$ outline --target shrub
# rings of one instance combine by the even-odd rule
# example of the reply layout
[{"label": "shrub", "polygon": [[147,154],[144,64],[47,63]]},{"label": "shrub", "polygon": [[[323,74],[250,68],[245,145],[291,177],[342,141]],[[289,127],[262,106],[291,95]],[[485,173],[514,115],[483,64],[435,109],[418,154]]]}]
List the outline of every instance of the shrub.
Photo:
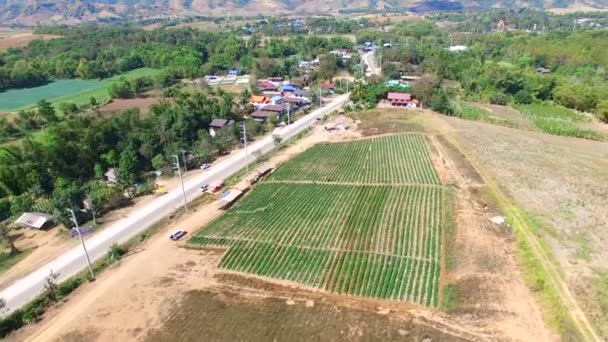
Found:
[{"label": "shrub", "polygon": [[492,92],[489,97],[490,103],[498,105],[506,105],[508,102],[508,97],[506,94],[498,92]]}]

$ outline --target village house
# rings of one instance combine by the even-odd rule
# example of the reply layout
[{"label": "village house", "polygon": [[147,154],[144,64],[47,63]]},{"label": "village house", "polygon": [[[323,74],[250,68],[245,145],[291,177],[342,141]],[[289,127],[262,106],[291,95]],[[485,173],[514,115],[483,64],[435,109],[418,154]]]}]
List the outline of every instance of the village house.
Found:
[{"label": "village house", "polygon": [[308,90],[301,89],[297,89],[297,90],[293,92],[292,96],[300,98],[307,97],[311,96],[310,95]]},{"label": "village house", "polygon": [[255,106],[259,106],[264,105],[269,103],[269,98],[265,96],[253,95],[250,99],[249,103]]},{"label": "village house", "polygon": [[216,118],[211,121],[209,131],[210,136],[215,137],[217,133],[218,132],[222,129],[233,124],[233,121],[228,119],[222,119]]},{"label": "village house", "polygon": [[320,86],[320,88],[323,92],[331,94],[334,94],[335,90],[335,85],[331,83],[322,83]]},{"label": "village house", "polygon": [[262,91],[276,91],[278,88],[279,87],[275,84],[267,80],[262,80],[258,81],[258,86],[261,92]]},{"label": "village house", "polygon": [[279,117],[284,114],[286,109],[285,106],[276,104],[271,104],[264,106],[260,109],[267,112],[271,112],[277,115],[277,117]]},{"label": "village house", "polygon": [[280,95],[275,95],[270,98],[270,104],[276,105],[284,103],[283,102],[284,97]]},{"label": "village house", "polygon": [[52,220],[52,216],[44,213],[36,212],[24,212],[15,222],[15,224],[19,225],[19,226],[32,229],[36,229],[40,230],[50,228],[53,224]]},{"label": "village house", "polygon": [[294,108],[298,108],[302,106],[308,102],[303,98],[301,97],[287,97],[283,99],[284,103],[285,103],[290,105],[292,109]]},{"label": "village house", "polygon": [[411,94],[407,93],[403,93],[389,92],[387,96],[387,98],[390,102],[392,106],[407,106],[408,104],[411,100],[412,99]]},{"label": "village house", "polygon": [[265,122],[268,118],[270,116],[274,114],[276,114],[275,113],[263,110],[257,110],[250,114],[249,116],[256,121],[261,122]]}]

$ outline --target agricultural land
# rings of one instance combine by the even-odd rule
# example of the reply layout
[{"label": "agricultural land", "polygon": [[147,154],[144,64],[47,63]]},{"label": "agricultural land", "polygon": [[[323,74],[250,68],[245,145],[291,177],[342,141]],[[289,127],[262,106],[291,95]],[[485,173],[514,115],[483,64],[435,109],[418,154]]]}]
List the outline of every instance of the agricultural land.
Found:
[{"label": "agricultural land", "polygon": [[191,245],[231,246],[220,264],[222,268],[289,280],[333,292],[386,299],[405,300],[429,306],[437,306],[441,265],[441,237],[444,219],[443,214],[444,191],[432,163],[423,136],[418,134],[404,134],[343,143],[315,146],[280,168],[271,179],[257,188],[239,204],[191,240]]},{"label": "agricultural land", "polygon": [[78,79],[58,80],[45,85],[32,88],[18,89],[13,89],[0,93],[0,112],[10,112],[29,108],[35,106],[38,101],[44,99],[56,104],[63,102],[69,102],[79,106],[84,104],[88,104],[92,96],[101,104],[111,97],[107,91],[113,83],[118,82],[121,78],[130,79],[146,76],[153,76],[160,71],[150,68],[141,68],[116,76],[101,80],[86,80]]}]

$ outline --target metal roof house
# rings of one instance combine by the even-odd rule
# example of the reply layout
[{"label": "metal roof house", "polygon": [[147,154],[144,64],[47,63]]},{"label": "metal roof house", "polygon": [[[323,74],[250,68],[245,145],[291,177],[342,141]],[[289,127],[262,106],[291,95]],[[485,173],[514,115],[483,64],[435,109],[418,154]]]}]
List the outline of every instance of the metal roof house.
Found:
[{"label": "metal roof house", "polygon": [[16,224],[23,227],[40,230],[50,228],[52,225],[52,216],[44,213],[36,212],[25,212],[15,221],[15,225]]},{"label": "metal roof house", "polygon": [[217,133],[217,132],[227,126],[233,125],[233,121],[228,119],[223,119],[217,118],[212,120],[209,126],[209,134],[214,138]]},{"label": "metal roof house", "polygon": [[387,98],[391,103],[391,105],[396,106],[406,106],[411,99],[412,99],[411,94],[407,93],[401,93],[389,92],[387,96]]}]

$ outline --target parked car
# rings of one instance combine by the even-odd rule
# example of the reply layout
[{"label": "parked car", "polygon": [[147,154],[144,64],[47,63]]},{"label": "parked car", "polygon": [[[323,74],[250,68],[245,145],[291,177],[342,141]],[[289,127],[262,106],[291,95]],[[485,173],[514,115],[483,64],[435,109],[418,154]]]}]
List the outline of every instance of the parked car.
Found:
[{"label": "parked car", "polygon": [[210,164],[206,163],[203,164],[199,167],[203,170],[208,170],[211,166]]},{"label": "parked car", "polygon": [[169,235],[170,239],[176,241],[178,240],[187,234],[187,232],[183,230],[177,230],[173,232]]},{"label": "parked car", "polygon": [[208,190],[209,186],[209,185],[205,183],[203,184],[199,187],[199,192],[204,192]]},{"label": "parked car", "polygon": [[210,191],[213,193],[215,193],[221,190],[224,186],[224,182],[223,181],[219,181],[214,183],[210,185]]}]

